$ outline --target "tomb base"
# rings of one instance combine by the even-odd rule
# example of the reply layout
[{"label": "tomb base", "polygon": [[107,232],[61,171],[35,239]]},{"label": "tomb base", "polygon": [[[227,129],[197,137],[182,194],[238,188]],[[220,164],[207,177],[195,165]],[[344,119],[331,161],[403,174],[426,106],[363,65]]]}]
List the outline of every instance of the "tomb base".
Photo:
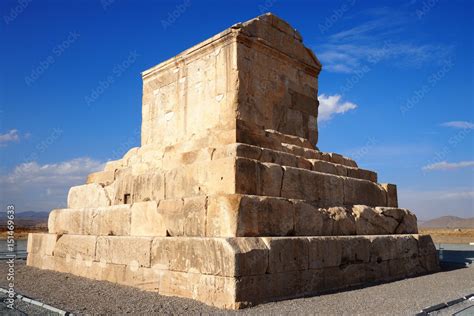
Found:
[{"label": "tomb base", "polygon": [[209,237],[151,237],[39,234],[30,234],[28,241],[28,265],[39,268],[53,270],[98,280],[108,281],[157,292],[161,294],[191,298],[219,308],[236,309],[271,301],[307,296],[369,283],[393,280],[438,271],[438,257],[430,236],[416,234],[396,235],[310,237],[233,237],[229,238]]}]

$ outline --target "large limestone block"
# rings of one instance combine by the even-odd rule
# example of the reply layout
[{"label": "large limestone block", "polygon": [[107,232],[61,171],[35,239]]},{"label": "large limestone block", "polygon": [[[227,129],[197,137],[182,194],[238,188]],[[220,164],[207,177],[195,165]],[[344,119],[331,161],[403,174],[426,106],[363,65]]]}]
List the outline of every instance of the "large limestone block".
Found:
[{"label": "large limestone block", "polygon": [[207,215],[207,232],[208,236],[234,237],[235,236],[243,237],[258,236],[285,236],[291,234],[294,229],[294,207],[292,203],[286,199],[244,195],[218,195],[209,197]]},{"label": "large limestone block", "polygon": [[393,217],[386,216],[370,207],[363,205],[354,205],[352,209],[355,217],[356,232],[359,235],[391,234],[395,233],[396,229],[399,224]]},{"label": "large limestone block", "polygon": [[330,267],[338,267],[341,263],[343,242],[341,238],[337,237],[308,237],[309,245],[308,247],[309,251],[309,269],[318,269]]},{"label": "large limestone block", "polygon": [[166,227],[167,226],[163,225],[162,216],[158,210],[158,202],[154,201],[147,202],[138,202],[133,204],[131,208],[131,226],[130,235],[135,236],[166,236]]},{"label": "large limestone block", "polygon": [[311,159],[308,161],[311,161],[312,165],[312,170],[319,172],[337,175],[343,176],[347,176],[347,167],[344,166],[339,164],[336,164],[322,160]]},{"label": "large limestone block", "polygon": [[131,205],[115,205],[110,207],[100,208],[95,212],[93,212],[91,224],[91,235],[106,235],[115,236],[130,235]]},{"label": "large limestone block", "polygon": [[280,273],[276,273],[261,275],[242,277],[237,284],[236,293],[236,300],[241,303],[244,307],[266,302],[300,297],[310,293],[316,294],[316,291],[311,292],[308,288],[312,278],[312,276],[308,276],[308,270],[303,270],[299,271],[287,271]]},{"label": "large limestone block", "polygon": [[111,171],[115,173],[115,171],[123,167],[123,160],[121,159],[117,159],[119,160],[110,161],[106,162],[104,169],[104,171]]},{"label": "large limestone block", "polygon": [[91,209],[55,209],[50,212],[48,219],[48,227],[49,233],[62,234],[91,234],[91,222],[93,210]]},{"label": "large limestone block", "polygon": [[393,235],[392,236],[386,235],[381,236],[377,235],[375,236],[369,236],[368,238],[371,244],[369,254],[370,258],[370,262],[381,263],[390,260],[395,259],[397,255],[397,249],[394,245],[397,237]]},{"label": "large limestone block", "polygon": [[332,225],[333,229],[332,230],[331,235],[356,235],[356,221],[352,212],[352,210],[344,207],[332,207],[327,209],[327,213],[328,213],[333,224]]},{"label": "large limestone block", "polygon": [[390,217],[396,220],[399,224],[396,229],[394,233],[399,234],[418,234],[417,218],[415,214],[406,209],[401,209],[394,207],[377,207],[376,210],[385,216]]},{"label": "large limestone block", "polygon": [[343,184],[344,196],[344,200],[343,204],[347,205],[360,204],[371,206],[387,206],[387,201],[386,192],[381,186],[376,183],[367,180],[363,180],[352,178],[344,178]]},{"label": "large limestone block", "polygon": [[332,222],[328,214],[321,209],[303,201],[294,200],[295,217],[295,227],[294,231],[296,236],[309,236],[332,235]]},{"label": "large limestone block", "polygon": [[195,195],[235,193],[236,181],[235,169],[236,159],[232,157],[207,162],[205,161],[183,166],[166,172],[165,177],[165,199],[172,199],[195,196]]},{"label": "large limestone block", "polygon": [[332,206],[343,205],[344,195],[343,178],[338,176],[321,173],[298,168],[284,167],[284,172],[281,196],[286,198],[301,199],[318,202],[322,206]]},{"label": "large limestone block", "polygon": [[162,270],[158,270],[151,268],[147,268],[141,267],[137,268],[128,266],[124,268],[123,278],[117,283],[120,283],[129,286],[137,287],[143,290],[150,291],[158,292],[160,288],[162,276],[164,272]]},{"label": "large limestone block", "polygon": [[139,202],[151,200],[159,200],[164,198],[165,192],[165,178],[164,174],[153,169],[144,174],[133,174],[133,168],[130,167],[117,171],[116,180],[112,185],[105,187],[106,191],[110,191],[109,195],[114,204],[130,204],[135,202]]},{"label": "large limestone block", "polygon": [[78,269],[83,271],[84,277],[92,278],[98,280],[104,280],[115,283],[124,284],[128,284],[123,280],[126,280],[126,274],[127,268],[125,265],[111,264],[103,262],[97,262],[93,261],[91,265],[87,264],[88,265],[83,265],[83,269]]},{"label": "large limestone block", "polygon": [[94,207],[109,206],[111,203],[110,199],[105,189],[101,185],[94,183],[84,185],[71,187],[69,191],[67,200],[68,208],[89,208]]},{"label": "large limestone block", "polygon": [[58,238],[58,234],[35,233],[29,233],[27,243],[27,253],[33,253],[37,255],[45,255],[52,256],[54,251],[55,246]]},{"label": "large limestone block", "polygon": [[377,182],[377,173],[376,173],[372,171],[359,168],[347,168],[347,176],[352,178],[356,178],[366,180],[373,182]]},{"label": "large limestone block", "polygon": [[226,277],[194,273],[190,273],[171,271],[164,271],[161,277],[159,293],[163,295],[185,297],[200,301],[220,308],[229,309],[240,309],[248,304],[237,302],[235,296],[237,280],[232,277]]},{"label": "large limestone block", "polygon": [[66,234],[61,236],[58,240],[54,249],[54,256],[64,258],[71,259],[90,260],[94,260],[96,256],[96,250],[97,236],[75,235],[70,235]]},{"label": "large limestone block", "polygon": [[309,264],[308,260],[309,256],[309,240],[304,237],[261,237],[266,244],[269,250],[269,258],[268,273],[276,273],[280,272],[304,270],[308,269]]},{"label": "large limestone block", "polygon": [[137,175],[133,179],[132,191],[131,198],[131,202],[138,202],[152,200],[159,200],[164,198],[164,192],[165,186],[164,181],[165,181],[163,173],[151,172],[148,170],[146,174]]},{"label": "large limestone block", "polygon": [[198,196],[181,199],[161,200],[158,206],[159,221],[157,224],[161,225],[160,233],[164,230],[166,236],[205,236],[207,201],[207,196]]},{"label": "large limestone block", "polygon": [[218,159],[230,157],[241,157],[250,159],[259,160],[262,154],[262,148],[260,147],[239,143],[235,143],[224,146],[217,147],[213,153],[212,158],[216,160]]},{"label": "large limestone block", "polygon": [[420,255],[421,256],[436,255],[437,253],[436,248],[430,235],[414,235],[414,238],[416,238],[418,242],[418,251]]},{"label": "large limestone block", "polygon": [[50,213],[48,221],[48,228],[50,233],[65,234],[107,235],[130,235],[130,227],[131,209],[130,205],[114,205],[108,207],[73,209],[60,209],[54,210]]},{"label": "large limestone block", "polygon": [[48,255],[36,253],[31,253],[31,251],[28,255],[26,262],[26,265],[29,266],[35,267],[41,269],[52,270],[56,270],[55,257]]},{"label": "large limestone block", "polygon": [[396,254],[396,258],[413,258],[419,256],[419,252],[418,241],[413,235],[400,235],[394,240],[396,240],[395,244]]},{"label": "large limestone block", "polygon": [[87,184],[95,183],[101,185],[107,185],[111,184],[114,180],[115,176],[115,170],[108,170],[106,171],[102,171],[89,174],[87,178],[86,183]]},{"label": "large limestone block", "polygon": [[[142,145],[153,144],[171,145],[205,132],[207,129],[222,130],[233,124],[231,119],[235,117],[236,103],[236,94],[238,89],[235,32],[229,31],[211,41],[212,45],[201,43],[177,56],[176,59],[164,62],[143,73],[143,98],[142,129],[141,133]],[[183,62],[175,63],[178,59]]]},{"label": "large limestone block", "polygon": [[149,237],[110,236],[99,236],[97,239],[97,249],[95,257],[95,261],[103,262],[107,263],[128,265],[135,268],[144,267],[150,267],[150,257],[151,243],[153,238]]},{"label": "large limestone block", "polygon": [[395,184],[381,184],[382,187],[386,190],[387,194],[387,206],[392,207],[398,207],[398,201],[397,188]]},{"label": "large limestone block", "polygon": [[260,176],[256,181],[260,180],[258,184],[257,192],[259,195],[270,196],[280,196],[281,192],[281,184],[283,176],[283,171],[282,167],[278,164],[270,163],[258,163],[258,169],[259,167],[258,173]]},{"label": "large limestone block", "polygon": [[370,239],[364,236],[345,236],[341,238],[342,244],[341,265],[345,265],[356,264],[362,263],[369,262],[370,256]]},{"label": "large limestone block", "polygon": [[216,275],[225,276],[238,276],[260,274],[264,274],[268,266],[268,250],[264,242],[259,238],[191,238],[185,237],[175,238],[171,237],[165,238],[156,237],[153,241],[152,248],[151,265],[153,269],[167,270],[184,272]]}]

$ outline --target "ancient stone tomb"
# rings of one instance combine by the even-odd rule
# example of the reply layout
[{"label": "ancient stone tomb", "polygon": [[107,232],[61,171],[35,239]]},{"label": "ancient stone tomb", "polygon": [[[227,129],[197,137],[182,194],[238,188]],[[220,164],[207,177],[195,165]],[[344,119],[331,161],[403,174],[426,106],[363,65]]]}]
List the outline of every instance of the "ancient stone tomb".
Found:
[{"label": "ancient stone tomb", "polygon": [[68,209],[55,209],[49,214],[49,234],[30,234],[28,242],[28,265],[129,285],[165,294],[186,297],[224,308],[240,308],[258,303],[314,294],[375,281],[390,280],[438,270],[436,251],[430,237],[417,234],[417,219],[409,210],[398,208],[396,185],[378,183],[376,172],[359,168],[353,159],[317,150],[318,80],[321,64],[311,50],[304,46],[300,34],[284,21],[271,14],[267,14],[234,26],[143,73],[142,147],[132,149],[120,160],[108,162],[103,171],[88,175],[87,184],[71,188],[68,197]]}]

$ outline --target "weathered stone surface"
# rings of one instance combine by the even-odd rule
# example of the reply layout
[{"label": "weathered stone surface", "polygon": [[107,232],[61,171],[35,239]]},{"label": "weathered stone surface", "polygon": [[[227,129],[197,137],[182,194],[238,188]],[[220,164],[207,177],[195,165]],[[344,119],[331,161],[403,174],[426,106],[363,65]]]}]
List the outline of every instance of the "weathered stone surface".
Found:
[{"label": "weathered stone surface", "polygon": [[84,185],[72,187],[69,191],[68,198],[68,208],[88,208],[105,206],[109,206],[111,203],[110,199],[107,194],[105,189],[101,185],[94,183]]},{"label": "weathered stone surface", "polygon": [[95,212],[92,212],[91,225],[91,230],[90,234],[95,235],[104,235],[117,236],[130,235],[131,205],[115,205],[110,207],[100,208]]},{"label": "weathered stone surface", "polygon": [[346,168],[348,177],[356,178],[366,180],[373,182],[377,182],[377,173],[373,172],[373,171],[357,168]]},{"label": "weathered stone surface", "polygon": [[207,196],[198,196],[181,199],[177,199],[163,200],[159,202],[156,215],[156,230],[157,234],[154,236],[205,236],[207,205]]},{"label": "weathered stone surface", "polygon": [[308,263],[309,251],[309,239],[302,237],[264,237],[262,238],[269,250],[269,258],[268,273],[276,273],[280,272],[304,270],[308,269],[309,261]]},{"label": "weathered stone surface", "polygon": [[150,237],[132,237],[110,236],[101,236],[97,238],[97,250],[95,256],[95,261],[116,264],[123,264],[138,268],[139,267],[150,267],[150,254],[152,238]]},{"label": "weathered stone surface", "polygon": [[352,209],[354,214],[355,218],[356,231],[358,235],[370,235],[381,234],[382,230],[383,234],[393,234],[399,224],[396,220],[388,216],[384,216],[380,213],[373,210],[375,209],[362,205],[354,205]]},{"label": "weathered stone surface", "polygon": [[142,202],[134,203],[131,207],[131,224],[130,235],[135,236],[166,236],[166,227],[163,223],[163,219],[161,215],[158,210],[158,202],[154,201],[150,201],[148,202]]},{"label": "weathered stone surface", "polygon": [[257,190],[258,195],[271,196],[281,196],[281,190],[283,175],[283,169],[280,165],[272,163],[262,163],[257,165],[259,169],[258,173],[261,177],[256,179],[261,181],[259,183],[259,187]]},{"label": "weathered stone surface", "polygon": [[57,209],[51,211],[48,218],[48,227],[49,233],[59,234],[63,234],[67,233],[72,234],[90,234],[91,230],[91,222],[92,214],[93,210],[89,209]]},{"label": "weathered stone surface", "polygon": [[335,237],[309,237],[309,269],[318,269],[330,267],[338,267],[341,263],[343,242],[341,238]]},{"label": "weathered stone surface", "polygon": [[310,159],[310,160],[312,164],[312,170],[319,172],[337,175],[343,176],[347,176],[347,169],[345,166],[328,162],[323,160]]},{"label": "weathered stone surface", "polygon": [[268,250],[264,242],[259,238],[233,238],[229,239],[219,238],[184,238],[154,238],[151,251],[152,255],[151,260],[151,265],[155,269],[226,276],[236,276],[262,274],[266,272],[268,264]]},{"label": "weathered stone surface", "polygon": [[88,175],[86,182],[88,184],[95,183],[101,185],[107,185],[111,184],[114,180],[115,174],[115,170],[108,170],[106,171],[102,171],[93,173]]},{"label": "weathered stone surface", "polygon": [[[438,267],[434,247],[429,236],[407,235],[376,236],[317,237],[214,238],[165,237],[147,238],[139,238],[146,241],[145,246],[152,244],[148,251],[151,256],[150,267],[140,266],[139,260],[119,263],[108,262],[110,258],[98,257],[94,260],[80,254],[91,250],[83,245],[84,241],[78,236],[71,235],[69,244],[77,248],[63,247],[68,253],[79,253],[74,256],[54,252],[54,256],[31,253],[27,264],[45,269],[52,269],[100,280],[104,280],[155,291],[165,295],[176,295],[197,299],[212,305],[228,308],[238,308],[271,300],[315,294],[323,291],[338,289],[375,280],[389,280],[421,273],[436,271]],[[138,246],[143,242],[134,237],[98,237],[97,253],[100,249],[101,240],[112,239],[119,241],[117,245],[135,252],[148,247],[130,247],[131,244]],[[137,253],[124,253],[130,258],[137,258]]]},{"label": "weathered stone surface", "polygon": [[73,235],[65,234],[60,237],[57,242],[54,249],[54,256],[70,259],[94,260],[96,253],[96,248],[97,236],[77,235]]},{"label": "weathered stone surface", "polygon": [[344,207],[332,207],[327,210],[327,214],[328,213],[333,223],[333,227],[331,235],[356,235],[356,228],[355,219],[351,209],[347,209]]},{"label": "weathered stone surface", "polygon": [[389,207],[377,207],[376,210],[381,213],[385,216],[393,218],[398,221],[399,224],[396,229],[394,233],[399,234],[414,234],[418,233],[417,220],[416,215],[406,209],[402,209]]},{"label": "weathered stone surface", "polygon": [[344,203],[339,204],[353,205],[354,204],[361,204],[371,206],[386,206],[386,191],[376,183],[366,180],[361,180],[353,178],[344,178]]},{"label": "weathered stone surface", "polygon": [[108,235],[130,235],[130,220],[131,214],[130,205],[114,205],[108,207],[73,209],[58,209],[51,212],[48,219],[48,227],[50,233],[63,234]]},{"label": "weathered stone surface", "polygon": [[239,195],[220,195],[209,197],[208,203],[207,224],[207,232],[208,236],[234,237],[235,236],[247,237],[254,236],[285,236],[293,232],[294,226],[294,207],[292,203],[285,199],[266,197]]},{"label": "weathered stone surface", "polygon": [[284,167],[283,183],[282,185],[281,196],[286,198],[301,199],[312,201],[317,201],[320,205],[329,206],[342,205],[344,200],[343,179],[342,177],[301,169],[289,167]]},{"label": "weathered stone surface", "polygon": [[330,235],[332,232],[332,220],[331,222],[327,213],[308,203],[301,201],[295,201],[294,205],[295,231],[295,235],[300,236],[311,236]]},{"label": "weathered stone surface", "polygon": [[58,234],[35,234],[29,233],[27,243],[27,253],[34,253],[40,255],[45,255],[52,256],[58,238]]},{"label": "weathered stone surface", "polygon": [[235,278],[195,273],[188,273],[172,271],[167,271],[161,275],[160,286],[159,294],[166,295],[177,296],[191,298],[212,305],[222,308],[231,309],[238,309],[247,305],[236,301],[235,298],[236,285],[237,281]]},{"label": "weathered stone surface", "polygon": [[398,200],[397,189],[396,185],[392,184],[381,184],[382,187],[386,190],[387,194],[387,206],[392,207],[398,207]]}]

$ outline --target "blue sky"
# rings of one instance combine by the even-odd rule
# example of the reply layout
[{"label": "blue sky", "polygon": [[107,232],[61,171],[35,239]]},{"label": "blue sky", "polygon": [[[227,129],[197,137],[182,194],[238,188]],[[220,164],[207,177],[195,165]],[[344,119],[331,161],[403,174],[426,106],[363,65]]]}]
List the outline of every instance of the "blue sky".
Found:
[{"label": "blue sky", "polygon": [[422,220],[447,214],[474,217],[474,197],[473,28],[474,5],[472,1],[273,1],[133,1],[129,0],[65,1],[22,1],[1,1],[0,8],[1,68],[0,77],[0,198],[2,205],[14,203],[19,211],[37,210],[46,211],[56,207],[64,207],[69,186],[83,183],[88,172],[100,169],[105,161],[119,158],[130,148],[139,145],[141,117],[141,72],[238,22],[242,22],[269,11],[283,18],[300,31],[307,46],[312,48],[324,66],[319,79],[320,117],[320,150],[353,156],[361,167],[378,171],[380,181],[398,184],[400,206],[412,209]]}]

